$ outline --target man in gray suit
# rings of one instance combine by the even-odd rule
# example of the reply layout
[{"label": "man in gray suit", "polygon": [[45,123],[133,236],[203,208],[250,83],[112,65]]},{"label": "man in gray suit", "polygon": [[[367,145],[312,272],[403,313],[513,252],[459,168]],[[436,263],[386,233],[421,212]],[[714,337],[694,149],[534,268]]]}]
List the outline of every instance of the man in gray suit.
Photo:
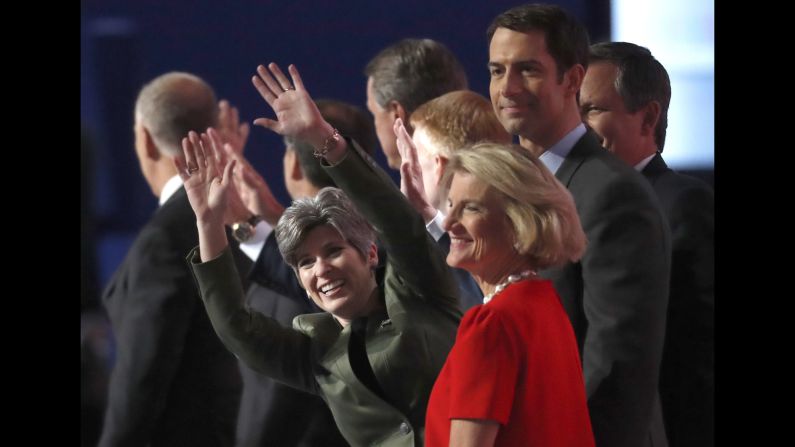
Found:
[{"label": "man in gray suit", "polygon": [[647,178],[660,200],[671,227],[673,249],[671,283],[664,350],[660,376],[660,392],[668,442],[674,447],[714,446],[714,193],[708,185],[698,179],[677,173],[668,167],[662,157],[667,125],[667,113],[671,95],[671,86],[667,71],[648,49],[628,42],[605,42],[591,46],[590,61],[581,89],[580,104],[583,119],[601,138],[606,148]]},{"label": "man in gray suit", "polygon": [[591,419],[597,446],[620,446],[633,447],[665,444],[657,386],[664,337],[671,252],[669,231],[658,202],[648,183],[638,174],[600,146],[594,134],[586,130],[580,118],[577,96],[587,67],[589,42],[585,28],[558,6],[529,4],[513,8],[496,17],[488,29],[489,45],[490,94],[495,112],[507,131],[519,136],[520,144],[538,156],[572,194],[589,243],[582,261],[542,273],[553,281],[573,325],[581,353]]}]

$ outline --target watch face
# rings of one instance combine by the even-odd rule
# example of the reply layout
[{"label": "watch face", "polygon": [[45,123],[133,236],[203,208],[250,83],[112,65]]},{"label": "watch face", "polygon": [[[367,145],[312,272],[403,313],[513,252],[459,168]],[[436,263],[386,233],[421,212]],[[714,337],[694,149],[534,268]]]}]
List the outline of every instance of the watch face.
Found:
[{"label": "watch face", "polygon": [[233,225],[232,230],[233,236],[240,242],[245,242],[251,237],[253,233],[251,225],[247,222],[243,222],[241,223],[237,223]]}]

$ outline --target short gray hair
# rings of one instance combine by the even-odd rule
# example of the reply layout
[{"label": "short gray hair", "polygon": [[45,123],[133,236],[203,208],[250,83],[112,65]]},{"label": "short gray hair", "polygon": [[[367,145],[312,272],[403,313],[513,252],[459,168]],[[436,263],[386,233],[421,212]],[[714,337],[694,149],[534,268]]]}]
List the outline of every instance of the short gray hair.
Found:
[{"label": "short gray hair", "polygon": [[182,154],[181,140],[188,135],[189,131],[205,132],[208,127],[216,127],[218,118],[218,107],[214,91],[204,80],[192,74],[183,72],[169,72],[158,77],[146,84],[141,90],[137,98],[135,110],[136,116],[151,134],[159,150],[166,155],[172,156]]},{"label": "short gray hair", "polygon": [[314,229],[323,225],[331,226],[366,259],[369,250],[375,239],[373,228],[369,223],[356,209],[351,201],[342,190],[332,187],[325,187],[314,197],[308,197],[295,200],[291,206],[285,210],[275,229],[275,235],[280,252],[286,263],[296,269],[298,260],[298,251],[309,233]]},{"label": "short gray hair", "polygon": [[409,115],[423,103],[451,91],[468,89],[466,73],[455,55],[442,43],[429,39],[404,39],[379,52],[366,66],[365,75],[373,78],[373,87],[376,102],[384,109],[393,101],[399,102]]},{"label": "short gray hair", "polygon": [[647,104],[656,100],[660,106],[660,116],[655,131],[655,141],[658,151],[662,152],[664,147],[668,122],[667,115],[671,97],[671,88],[670,79],[666,69],[651,53],[647,48],[628,42],[602,42],[590,46],[590,63],[604,62],[611,63],[616,67],[618,72],[614,84],[617,92],[621,97],[625,107],[629,113],[634,113]]},{"label": "short gray hair", "polygon": [[458,172],[471,174],[497,192],[504,200],[504,210],[513,226],[516,250],[527,258],[536,269],[543,269],[579,260],[585,250],[586,238],[571,194],[538,159],[527,150],[519,146],[485,142],[461,149],[452,153],[443,178],[443,185],[449,188],[453,175]]}]

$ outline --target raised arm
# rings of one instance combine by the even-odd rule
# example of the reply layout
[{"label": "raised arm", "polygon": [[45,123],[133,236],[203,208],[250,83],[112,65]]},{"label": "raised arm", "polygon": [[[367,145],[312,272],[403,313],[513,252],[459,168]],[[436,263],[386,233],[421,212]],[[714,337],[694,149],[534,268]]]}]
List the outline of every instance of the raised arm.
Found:
[{"label": "raised arm", "polygon": [[223,99],[219,103],[219,123],[217,127],[222,140],[234,153],[242,155],[250,132],[250,126],[245,122],[240,122],[238,109],[230,104],[227,100]]},{"label": "raised arm", "polygon": [[312,392],[317,390],[312,368],[314,355],[311,341],[308,336],[295,330],[281,327],[275,320],[245,308],[243,289],[228,246],[223,223],[234,160],[224,165],[220,163],[220,139],[211,139],[208,134],[198,135],[192,131],[187,138],[183,139],[184,161],[176,157],[175,164],[183,180],[188,197],[196,217],[199,234],[199,253],[191,252],[189,258],[206,310],[215,330],[226,347],[244,361],[253,369],[295,387]]},{"label": "raised arm", "polygon": [[437,213],[436,208],[429,203],[424,186],[423,179],[423,175],[417,153],[417,149],[413,141],[409,135],[402,120],[399,117],[394,124],[394,131],[397,138],[397,147],[402,159],[400,168],[401,178],[401,191],[412,205],[423,218],[423,220],[427,223],[434,219]]},{"label": "raised arm", "polygon": [[259,66],[252,83],[276,113],[277,119],[259,118],[254,123],[270,129],[277,133],[306,141],[315,147],[318,153],[326,162],[325,168],[337,185],[347,193],[358,209],[375,228],[389,255],[389,260],[408,287],[421,297],[431,297],[451,303],[457,303],[457,290],[443,257],[436,243],[427,233],[424,221],[395,186],[389,177],[369,156],[340,136],[333,127],[324,120],[305,88],[296,68],[292,64],[289,69],[292,80],[288,80],[276,64],[270,63],[267,71],[264,66]]},{"label": "raised arm", "polygon": [[257,75],[252,78],[254,86],[276,114],[277,120],[266,118],[258,118],[253,123],[269,129],[280,135],[292,137],[302,140],[317,148],[329,148],[324,158],[333,165],[346,155],[347,144],[343,138],[334,138],[335,130],[329,123],[325,121],[303,84],[300,75],[293,64],[288,67],[292,81],[287,78],[275,63],[270,63],[267,69],[261,65],[257,67]]},{"label": "raised arm", "polygon": [[242,154],[235,151],[234,147],[229,144],[223,144],[223,156],[235,161],[235,168],[233,172],[233,182],[236,190],[240,196],[242,202],[251,212],[260,216],[272,227],[276,225],[284,210],[284,206],[276,199],[265,179],[259,174]]},{"label": "raised arm", "polygon": [[231,172],[234,166],[234,160],[226,165],[221,177],[219,167],[209,136],[205,134],[199,135],[191,130],[188,137],[184,138],[182,142],[185,160],[178,157],[174,158],[175,166],[182,180],[190,202],[196,216],[199,235],[201,261],[205,262],[217,257],[228,245],[224,228],[225,213],[227,212],[227,192],[230,185]]}]

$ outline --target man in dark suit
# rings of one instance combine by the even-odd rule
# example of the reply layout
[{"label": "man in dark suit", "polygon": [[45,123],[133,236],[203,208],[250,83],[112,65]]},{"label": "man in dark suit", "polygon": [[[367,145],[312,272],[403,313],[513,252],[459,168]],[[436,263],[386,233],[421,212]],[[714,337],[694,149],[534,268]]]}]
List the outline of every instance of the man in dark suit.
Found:
[{"label": "man in dark suit", "polygon": [[191,131],[203,131],[216,124],[218,112],[214,91],[202,79],[188,73],[172,72],[158,77],[143,87],[137,99],[135,111],[135,147],[142,172],[160,205],[134,242],[122,264],[113,276],[103,294],[102,300],[109,316],[116,342],[116,358],[109,384],[109,394],[100,446],[232,446],[234,441],[235,418],[239,403],[241,385],[236,359],[221,343],[210,324],[185,260],[185,255],[198,243],[196,220],[172,159],[182,157],[181,138]]},{"label": "man in dark suit", "polygon": [[[429,39],[403,39],[383,49],[369,61],[365,69],[367,77],[367,108],[372,113],[377,136],[390,168],[397,170],[401,169],[402,158],[397,146],[394,125],[397,119],[401,119],[410,137],[414,130],[410,119],[415,110],[429,101],[453,91],[466,90],[468,86],[466,73],[455,55],[442,43]],[[470,274],[460,269],[453,269],[454,278],[459,288],[459,302],[465,310],[482,302],[482,293]],[[436,224],[431,216],[423,216],[429,230],[445,253],[449,252],[450,237],[439,229],[432,229]]]},{"label": "man in dark suit", "polygon": [[664,336],[671,252],[669,231],[657,199],[647,182],[638,174],[600,146],[596,137],[585,129],[580,117],[577,96],[587,65],[589,43],[586,29],[558,6],[529,4],[513,8],[496,17],[488,29],[489,45],[490,95],[495,112],[507,131],[519,136],[521,145],[535,154],[572,193],[588,242],[586,253],[580,262],[542,273],[553,281],[571,321],[579,343],[589,408],[596,443],[598,447],[666,445],[657,386]]},{"label": "man in dark suit", "polygon": [[591,45],[589,65],[582,85],[580,100],[583,120],[602,138],[605,147],[648,179],[661,202],[671,228],[673,255],[666,333],[660,377],[660,390],[667,437],[672,447],[714,446],[714,194],[711,188],[700,180],[677,173],[668,168],[661,155],[665,141],[671,86],[667,71],[646,48],[627,42],[611,42]]}]

